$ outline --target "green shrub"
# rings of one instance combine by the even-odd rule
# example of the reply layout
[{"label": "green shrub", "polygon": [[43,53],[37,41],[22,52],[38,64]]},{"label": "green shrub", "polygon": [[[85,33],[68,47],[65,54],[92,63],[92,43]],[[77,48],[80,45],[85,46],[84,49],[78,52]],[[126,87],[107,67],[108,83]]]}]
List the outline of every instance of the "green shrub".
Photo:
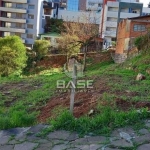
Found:
[{"label": "green shrub", "polygon": [[42,57],[44,56],[48,53],[48,49],[50,46],[50,41],[44,40],[36,40],[33,46],[33,51],[37,52],[36,53],[36,59],[40,60],[40,59],[44,58]]},{"label": "green shrub", "polygon": [[23,71],[22,70],[26,65],[27,58],[26,53],[26,49],[20,38],[21,37],[13,36],[6,36],[8,37],[0,38],[0,76],[7,76],[11,74],[19,74]]}]

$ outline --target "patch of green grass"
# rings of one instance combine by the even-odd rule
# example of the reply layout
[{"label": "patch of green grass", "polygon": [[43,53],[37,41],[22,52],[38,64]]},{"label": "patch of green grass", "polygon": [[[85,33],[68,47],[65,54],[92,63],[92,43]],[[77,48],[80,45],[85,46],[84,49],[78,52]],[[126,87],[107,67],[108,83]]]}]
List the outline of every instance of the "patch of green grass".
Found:
[{"label": "patch of green grass", "polygon": [[17,107],[18,108],[14,107],[14,108],[12,107],[11,109],[7,110],[1,110],[0,115],[0,129],[7,129],[17,127],[21,127],[33,125],[36,121],[36,114],[34,113],[30,113],[25,110],[24,109],[20,107],[21,108]]},{"label": "patch of green grass", "polygon": [[[46,105],[47,101],[53,96],[56,88],[57,82],[57,80],[62,79],[64,75],[61,73],[54,73],[56,74],[48,75],[38,75],[26,77],[21,79],[19,76],[16,80],[16,78],[2,78],[0,79],[1,81],[0,82],[4,84],[6,83],[10,83],[9,87],[10,85],[11,87],[11,83],[16,83],[16,84],[20,82],[22,83],[26,81],[31,87],[36,86],[40,88],[38,88],[32,89],[26,92],[21,89],[22,88],[15,90],[11,89],[11,95],[7,96],[8,95],[2,96],[4,95],[0,94],[0,98],[2,98],[0,102],[0,129],[6,129],[10,128],[26,126],[30,126],[36,123],[37,121],[37,116],[39,113],[38,108]],[[10,102],[10,106],[8,107],[5,106],[4,102],[7,102],[5,101]],[[12,98],[13,97],[17,98],[11,104]]]},{"label": "patch of green grass", "polygon": [[24,79],[20,76],[11,76],[7,77],[0,77],[0,85],[4,83],[9,83],[22,81]]},{"label": "patch of green grass", "polygon": [[92,132],[95,134],[108,134],[114,129],[119,127],[123,127],[129,125],[133,125],[136,123],[137,123],[143,119],[148,117],[150,115],[148,114],[146,109],[143,109],[143,111],[140,115],[136,110],[132,110],[127,112],[119,111],[119,112],[111,108],[106,106],[101,108],[100,113],[99,113],[92,117],[86,116],[85,116],[78,118],[74,118],[72,114],[67,110],[63,110],[58,117],[54,119],[50,119],[51,131],[53,130],[62,129],[71,131],[75,131],[79,133],[80,135],[84,135],[89,133]]},{"label": "patch of green grass", "polygon": [[107,72],[107,69],[109,69],[115,64],[111,61],[107,62],[104,62],[97,64],[92,65],[87,68],[86,76],[91,77],[91,76],[95,76],[95,75],[99,76],[105,72]]}]

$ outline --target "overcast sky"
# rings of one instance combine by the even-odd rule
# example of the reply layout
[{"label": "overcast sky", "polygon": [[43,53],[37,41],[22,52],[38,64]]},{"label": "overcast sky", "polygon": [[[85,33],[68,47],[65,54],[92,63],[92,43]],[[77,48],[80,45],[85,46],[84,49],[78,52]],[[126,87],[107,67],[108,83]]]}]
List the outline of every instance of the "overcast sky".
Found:
[{"label": "overcast sky", "polygon": [[144,7],[147,7],[147,4],[149,4],[150,0],[140,0],[140,2],[144,4]]}]

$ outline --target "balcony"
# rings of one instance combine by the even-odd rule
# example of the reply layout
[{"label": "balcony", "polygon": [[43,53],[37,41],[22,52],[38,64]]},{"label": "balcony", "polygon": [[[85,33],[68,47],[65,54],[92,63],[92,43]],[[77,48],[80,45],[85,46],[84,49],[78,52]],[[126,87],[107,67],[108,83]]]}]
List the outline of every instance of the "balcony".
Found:
[{"label": "balcony", "polygon": [[131,13],[125,12],[121,12],[120,14],[120,18],[128,18],[137,17],[141,15],[137,13]]},{"label": "balcony", "polygon": [[19,19],[14,18],[2,17],[0,17],[1,22],[2,21],[9,22],[22,23],[26,23],[26,19],[22,19],[18,18]]},{"label": "balcony", "polygon": [[113,37],[116,37],[116,31],[105,31],[104,35],[105,33],[105,36]]},{"label": "balcony", "polygon": [[0,31],[9,32],[13,32],[26,33],[26,30],[25,29],[21,29],[12,27],[0,27]]},{"label": "balcony", "polygon": [[107,27],[117,27],[117,20],[116,22],[112,21],[107,21],[106,24]]},{"label": "balcony", "polygon": [[18,8],[6,7],[0,7],[0,10],[3,11],[8,12],[21,13],[27,13],[27,10],[23,8],[22,9]]},{"label": "balcony", "polygon": [[2,0],[5,2],[18,3],[27,3],[27,0]]},{"label": "balcony", "polygon": [[111,17],[118,18],[118,12],[112,11],[108,11],[107,13],[107,17]]}]

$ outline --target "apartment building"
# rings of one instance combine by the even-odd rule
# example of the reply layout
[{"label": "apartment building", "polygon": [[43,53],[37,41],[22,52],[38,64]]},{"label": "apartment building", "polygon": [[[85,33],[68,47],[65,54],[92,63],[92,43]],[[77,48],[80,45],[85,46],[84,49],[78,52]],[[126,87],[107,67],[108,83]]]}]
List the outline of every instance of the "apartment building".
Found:
[{"label": "apartment building", "polygon": [[39,33],[43,33],[42,23],[43,5],[43,0],[0,0],[0,36],[2,37],[12,35],[16,35],[20,37],[25,45],[29,47],[33,47],[31,46],[33,45],[35,40],[39,34]]},{"label": "apartment building", "polygon": [[134,44],[134,40],[137,36],[138,37],[142,35],[145,35],[148,31],[150,27],[150,23],[149,25],[150,19],[150,15],[146,15],[148,16],[142,16],[131,18],[125,19],[120,22],[118,26],[117,39],[115,55],[115,61],[116,63],[120,63],[124,62],[127,57],[127,53],[132,51],[135,47]]},{"label": "apartment building", "polygon": [[100,24],[100,12],[102,8],[102,6],[103,0],[68,0],[67,3],[67,9],[65,10],[59,9],[58,15],[58,19],[63,19],[65,21],[81,22],[85,22],[85,18],[89,18],[92,23],[96,24]]},{"label": "apartment building", "polygon": [[104,0],[102,12],[101,10],[100,32],[100,36],[103,38],[104,38],[104,48],[106,48],[111,45],[112,41],[116,41],[116,37],[118,24],[120,21],[126,18],[128,18],[140,16],[142,15],[142,12],[143,4],[138,2],[137,0],[129,0],[131,1],[126,0],[122,0],[118,1],[114,0],[108,1],[109,0]]}]

